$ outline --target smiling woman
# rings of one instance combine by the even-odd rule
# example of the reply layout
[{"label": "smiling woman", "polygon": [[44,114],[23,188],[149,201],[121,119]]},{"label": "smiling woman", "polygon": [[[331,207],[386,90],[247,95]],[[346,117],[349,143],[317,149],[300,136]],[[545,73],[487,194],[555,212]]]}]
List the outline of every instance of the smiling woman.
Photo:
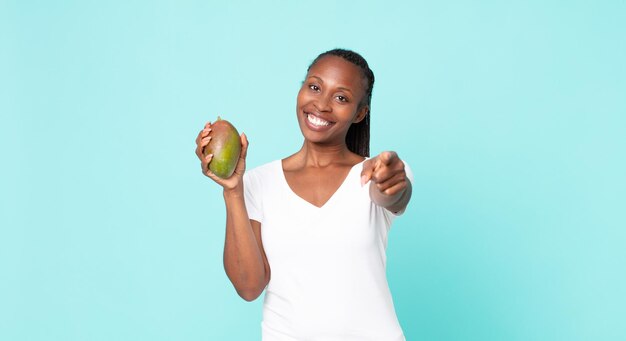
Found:
[{"label": "smiling woman", "polygon": [[369,103],[363,103],[366,89],[363,85],[363,78],[359,67],[348,61],[338,56],[328,54],[316,60],[309,69],[307,76],[298,94],[297,103],[298,120],[303,134],[308,140],[339,145],[345,143],[347,131],[352,124],[357,124],[363,120],[369,111]]},{"label": "smiling woman", "polygon": [[[346,143],[349,150],[357,154],[364,156],[369,156],[369,113],[371,106],[371,100],[373,87],[375,78],[373,73],[364,58],[357,54],[350,51],[339,49],[335,49],[324,53],[317,57],[309,67],[307,71],[310,72],[312,67],[318,63],[321,58],[328,56],[335,56],[340,57],[345,61],[350,62],[353,66],[357,66],[361,75],[359,81],[363,82],[362,88],[365,90],[365,94],[361,99],[361,103],[358,104],[362,107],[367,107],[367,111],[363,119],[351,125],[346,136]],[[350,99],[342,96],[338,100],[346,101]],[[319,90],[318,86],[314,84],[308,84],[309,87],[314,86]]]},{"label": "smiling woman", "polygon": [[245,161],[248,144],[246,136],[241,134],[242,152],[234,174],[228,179],[217,178],[208,168],[211,158],[202,154],[210,139],[211,124],[207,123],[198,136],[196,153],[200,159],[204,174],[222,186],[226,207],[226,237],[224,255],[225,270],[239,295],[247,301],[255,300],[266,289],[263,307],[262,335],[264,341],[283,340],[362,340],[398,341],[406,339],[396,315],[386,276],[386,257],[387,235],[395,218],[403,213],[410,199],[412,175],[409,169],[395,152],[387,151],[373,158],[369,158],[369,118],[374,76],[365,59],[353,51],[338,49],[324,52],[314,60],[298,93],[296,111],[304,142],[299,151],[281,160],[276,160],[246,172]]}]

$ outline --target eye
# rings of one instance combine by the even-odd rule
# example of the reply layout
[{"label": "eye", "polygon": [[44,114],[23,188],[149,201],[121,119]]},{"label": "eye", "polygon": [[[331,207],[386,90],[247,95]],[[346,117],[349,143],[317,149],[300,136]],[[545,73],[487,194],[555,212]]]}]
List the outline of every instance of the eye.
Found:
[{"label": "eye", "polygon": [[341,102],[348,102],[348,100],[345,96],[339,95],[335,97]]},{"label": "eye", "polygon": [[318,86],[314,84],[309,84],[309,88],[314,91],[318,91],[320,90]]}]

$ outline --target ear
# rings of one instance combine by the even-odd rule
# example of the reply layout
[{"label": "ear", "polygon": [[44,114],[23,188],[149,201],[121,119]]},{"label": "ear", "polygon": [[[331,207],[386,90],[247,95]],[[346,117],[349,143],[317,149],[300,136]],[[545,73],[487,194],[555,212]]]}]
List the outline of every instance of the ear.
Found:
[{"label": "ear", "polygon": [[358,123],[362,121],[369,113],[369,105],[363,105],[358,111],[356,116],[354,120],[353,119],[353,123]]}]

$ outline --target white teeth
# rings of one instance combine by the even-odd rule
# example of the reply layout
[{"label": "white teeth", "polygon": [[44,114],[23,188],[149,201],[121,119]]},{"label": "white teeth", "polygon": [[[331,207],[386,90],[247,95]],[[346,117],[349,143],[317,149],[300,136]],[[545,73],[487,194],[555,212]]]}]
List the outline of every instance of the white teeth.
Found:
[{"label": "white teeth", "polygon": [[319,126],[326,126],[330,125],[330,122],[323,120],[316,116],[311,114],[307,114],[307,117],[308,121],[314,125]]}]

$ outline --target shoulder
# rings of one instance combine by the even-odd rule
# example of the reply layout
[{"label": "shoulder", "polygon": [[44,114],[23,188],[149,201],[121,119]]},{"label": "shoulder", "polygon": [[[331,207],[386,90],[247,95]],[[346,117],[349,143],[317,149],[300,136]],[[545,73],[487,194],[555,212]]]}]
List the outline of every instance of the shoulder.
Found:
[{"label": "shoulder", "polygon": [[276,160],[254,167],[250,170],[246,170],[243,176],[244,182],[251,183],[259,183],[261,178],[265,181],[269,181],[275,178],[281,169],[281,160]]},{"label": "shoulder", "polygon": [[245,171],[244,176],[249,175],[255,175],[267,173],[276,172],[277,166],[280,164],[281,160],[275,160],[270,162],[257,166]]}]

